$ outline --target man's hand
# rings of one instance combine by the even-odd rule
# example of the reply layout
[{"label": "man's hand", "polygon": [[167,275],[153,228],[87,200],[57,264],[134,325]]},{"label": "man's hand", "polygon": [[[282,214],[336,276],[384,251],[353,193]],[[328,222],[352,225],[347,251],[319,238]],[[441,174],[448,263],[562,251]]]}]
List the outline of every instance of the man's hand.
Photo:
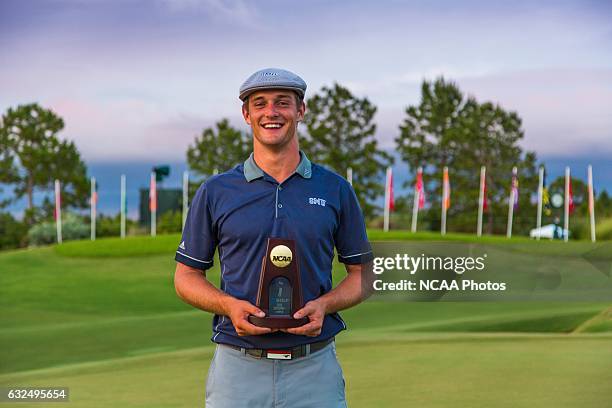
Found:
[{"label": "man's hand", "polygon": [[236,331],[239,336],[256,335],[260,335],[270,333],[277,330],[255,326],[248,321],[248,315],[255,315],[259,317],[264,317],[265,313],[258,308],[247,301],[231,298],[225,304],[225,314],[231,319]]},{"label": "man's hand", "polygon": [[316,299],[309,302],[302,308],[295,313],[293,317],[297,319],[305,317],[305,316],[309,318],[310,322],[302,326],[294,328],[290,328],[283,330],[289,333],[297,335],[303,335],[313,337],[320,335],[326,311],[326,306],[320,299]]}]

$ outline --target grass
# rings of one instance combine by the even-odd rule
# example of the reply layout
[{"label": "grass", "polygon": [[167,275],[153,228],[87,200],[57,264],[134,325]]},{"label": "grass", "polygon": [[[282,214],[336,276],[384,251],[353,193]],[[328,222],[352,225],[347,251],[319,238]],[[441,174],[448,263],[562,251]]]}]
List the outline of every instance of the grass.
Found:
[{"label": "grass", "polygon": [[[446,407],[466,406],[473,407],[607,407],[612,395],[609,385],[612,380],[609,363],[612,359],[611,337],[581,335],[572,337],[556,335],[537,336],[501,335],[494,336],[470,335],[439,336],[402,334],[382,340],[377,334],[370,335],[356,331],[358,340],[339,340],[338,353],[347,381],[347,397],[351,407],[403,407],[407,406]],[[2,383],[47,386],[51,384],[69,385],[71,392],[71,407],[190,407],[203,405],[205,376],[213,350],[212,346],[196,348],[51,369],[0,377]],[[22,404],[35,407],[41,404]]]},{"label": "grass", "polygon": [[86,240],[78,241],[69,241],[61,245],[54,246],[54,250],[60,255],[74,257],[93,257],[97,258],[120,257],[146,256],[156,254],[173,254],[177,249],[180,238],[180,234],[168,234],[154,237],[148,236],[132,236],[122,240],[115,238],[102,238],[95,241]]},{"label": "grass", "polygon": [[[71,407],[185,407],[202,406],[206,372],[212,353],[210,315],[183,304],[175,295],[172,280],[174,267],[173,254],[180,236],[171,235],[154,238],[145,237],[74,242],[55,247],[0,253],[0,385],[62,385],[71,387]],[[342,314],[351,329],[338,336],[338,352],[346,374],[349,403],[354,407],[418,405],[428,407],[465,406],[539,407],[606,406],[612,397],[610,388],[612,353],[612,315],[609,302],[491,302],[487,303],[417,302],[367,302]],[[511,240],[512,245],[528,245],[580,254],[586,251],[581,243],[524,242]],[[216,283],[219,278],[218,263],[207,275]],[[334,280],[342,279],[342,267],[335,264]],[[599,259],[608,260],[604,246]],[[18,405],[40,407],[46,404],[22,404]]]},{"label": "grass", "polygon": [[[522,237],[514,237],[510,239],[500,236],[494,236],[486,235],[479,238],[473,234],[457,233],[449,233],[444,236],[433,232],[422,232],[412,233],[408,231],[393,231],[385,232],[381,230],[369,229],[368,234],[370,241],[399,241],[465,243],[499,246],[507,249],[534,254],[551,255],[580,256],[586,254],[596,255],[608,260],[612,258],[612,241],[602,241],[594,244],[587,241],[572,241],[568,242],[544,240],[537,241]],[[104,238],[93,241],[88,240],[74,241],[69,241],[61,245],[51,247],[57,254],[68,257],[80,257],[97,258],[146,256],[160,254],[172,254],[176,251],[180,238],[180,234],[168,234],[155,237],[145,236],[128,237],[123,240],[115,238]]]}]

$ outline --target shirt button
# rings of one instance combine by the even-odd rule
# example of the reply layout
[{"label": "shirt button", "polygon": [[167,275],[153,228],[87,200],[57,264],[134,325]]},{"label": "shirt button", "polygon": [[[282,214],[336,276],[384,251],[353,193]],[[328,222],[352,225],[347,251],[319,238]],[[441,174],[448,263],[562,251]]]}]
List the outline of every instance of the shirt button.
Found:
[{"label": "shirt button", "polygon": [[280,186],[279,185],[278,190],[281,190],[284,189]]},{"label": "shirt button", "polygon": [[278,204],[278,207],[279,209],[282,208],[282,204]]}]

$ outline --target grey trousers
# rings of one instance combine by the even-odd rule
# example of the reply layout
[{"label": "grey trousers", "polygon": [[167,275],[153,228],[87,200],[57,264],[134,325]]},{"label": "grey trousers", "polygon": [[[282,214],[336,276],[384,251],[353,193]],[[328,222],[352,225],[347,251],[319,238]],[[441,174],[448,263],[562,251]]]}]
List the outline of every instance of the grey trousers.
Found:
[{"label": "grey trousers", "polygon": [[206,408],[264,408],[346,408],[345,385],[342,370],[336,358],[335,344],[333,342],[324,348],[307,356],[291,360],[273,360],[265,358],[258,359],[233,348],[218,344],[209,369],[206,387]]}]

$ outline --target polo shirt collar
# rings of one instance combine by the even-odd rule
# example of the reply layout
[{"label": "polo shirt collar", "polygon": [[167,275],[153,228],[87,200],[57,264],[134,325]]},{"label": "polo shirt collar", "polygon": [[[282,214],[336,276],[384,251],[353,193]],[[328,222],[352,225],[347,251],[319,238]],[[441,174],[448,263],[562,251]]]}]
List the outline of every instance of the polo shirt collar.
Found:
[{"label": "polo shirt collar", "polygon": [[[252,152],[249,157],[244,163],[244,173],[245,179],[249,182],[264,176],[264,172],[257,165],[255,161]],[[307,157],[304,152],[300,151],[300,161],[294,172],[298,174],[302,177],[306,179],[310,179],[312,175],[311,162]]]}]

